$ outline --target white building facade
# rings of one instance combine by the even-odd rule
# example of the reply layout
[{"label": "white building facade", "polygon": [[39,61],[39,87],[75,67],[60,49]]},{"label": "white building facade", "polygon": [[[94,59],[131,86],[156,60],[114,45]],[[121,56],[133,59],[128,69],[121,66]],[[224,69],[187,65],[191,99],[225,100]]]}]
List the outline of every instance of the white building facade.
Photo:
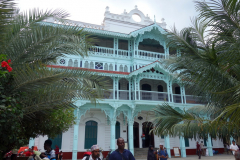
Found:
[{"label": "white building facade", "polygon": [[[152,134],[148,135],[149,129],[148,125],[154,114],[151,110],[157,106],[167,102],[177,110],[186,110],[195,105],[201,105],[198,100],[188,93],[178,80],[173,77],[167,70],[163,68],[161,62],[168,58],[177,54],[177,51],[170,51],[166,45],[168,40],[166,36],[167,32],[166,25],[163,18],[161,23],[156,22],[145,15],[136,7],[129,12],[124,11],[122,14],[115,14],[110,12],[107,6],[102,25],[95,25],[82,22],[68,21],[69,25],[77,25],[93,36],[98,39],[93,50],[89,51],[89,57],[84,58],[75,56],[64,57],[59,59],[58,64],[51,66],[58,68],[87,69],[107,78],[109,80],[110,90],[105,96],[105,100],[101,100],[96,105],[84,100],[80,100],[76,102],[77,108],[75,112],[76,118],[76,124],[66,132],[53,139],[53,148],[56,143],[64,154],[64,159],[81,159],[84,153],[91,145],[98,144],[105,152],[116,149],[116,139],[122,136],[128,145],[128,149],[134,154],[134,148],[143,148],[141,136],[142,132],[146,134],[145,147],[152,145],[157,148],[161,142],[164,144],[170,154],[175,146],[180,148],[182,157],[186,157],[187,154],[196,154],[196,141],[192,139],[180,137],[171,137],[167,135],[158,137]],[[211,150],[214,149],[222,152],[224,147],[222,141],[218,139],[215,140],[210,138],[203,140],[211,155]],[[43,152],[43,142],[49,138],[41,136],[30,142],[35,145]],[[50,19],[46,23],[53,24],[60,23]],[[138,16],[138,22],[133,19],[134,16]]]}]

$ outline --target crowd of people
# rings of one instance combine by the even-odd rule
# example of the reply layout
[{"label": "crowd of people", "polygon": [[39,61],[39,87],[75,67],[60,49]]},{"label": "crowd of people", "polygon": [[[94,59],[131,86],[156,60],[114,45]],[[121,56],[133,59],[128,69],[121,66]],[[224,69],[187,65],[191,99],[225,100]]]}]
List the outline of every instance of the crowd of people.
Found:
[{"label": "crowd of people", "polygon": [[[28,160],[62,160],[63,156],[63,152],[58,150],[60,149],[59,148],[56,144],[55,149],[52,149],[52,141],[50,140],[46,140],[44,144],[44,148],[45,152],[43,153],[42,153],[33,147],[25,150],[18,153],[17,151],[12,151],[6,154],[6,157],[10,157],[11,159],[12,160],[16,160],[18,156],[19,157],[23,156],[28,157]],[[124,148],[125,146],[125,142],[123,138],[118,138],[117,140],[117,144],[118,148],[114,151],[110,153],[110,151],[106,159],[109,160],[135,160],[135,159],[132,153],[128,150]],[[162,143],[160,143],[159,148],[159,150],[154,150],[153,146],[150,145],[148,151],[147,160],[167,160],[168,158],[168,154],[166,149]],[[82,160],[103,160],[103,156],[101,152],[100,147],[97,145],[92,145],[90,154],[85,154]],[[234,140],[233,140],[231,145],[226,144],[227,151],[227,155],[229,151],[230,153],[234,155],[236,160],[240,160],[240,151],[238,146]],[[197,142],[196,145],[196,151],[199,158],[201,160],[201,156],[205,156],[208,155],[208,150],[205,151],[203,141],[200,142],[202,143]]]}]

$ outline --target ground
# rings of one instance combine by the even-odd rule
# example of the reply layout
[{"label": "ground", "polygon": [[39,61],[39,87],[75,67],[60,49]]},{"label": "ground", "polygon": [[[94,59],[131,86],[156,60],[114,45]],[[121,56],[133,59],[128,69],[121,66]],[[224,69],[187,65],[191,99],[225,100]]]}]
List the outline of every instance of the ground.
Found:
[{"label": "ground", "polygon": [[[206,156],[202,156],[201,159],[206,160],[235,160],[234,156],[233,155],[219,154],[220,155],[215,155],[211,157],[207,156],[206,158]],[[197,154],[196,156],[194,155],[190,155],[185,158],[175,158],[173,157],[168,159],[172,159],[187,160],[197,160],[198,158]],[[148,160],[146,159],[135,159],[138,160]]]}]

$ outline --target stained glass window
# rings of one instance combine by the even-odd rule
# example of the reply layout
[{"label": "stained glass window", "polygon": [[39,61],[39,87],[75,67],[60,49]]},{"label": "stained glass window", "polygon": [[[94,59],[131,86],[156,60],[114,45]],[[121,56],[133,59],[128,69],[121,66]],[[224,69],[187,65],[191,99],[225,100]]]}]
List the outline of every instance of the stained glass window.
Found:
[{"label": "stained glass window", "polygon": [[103,63],[97,62],[95,62],[95,69],[103,69]]},{"label": "stained glass window", "polygon": [[60,59],[60,64],[65,64],[65,59]]}]

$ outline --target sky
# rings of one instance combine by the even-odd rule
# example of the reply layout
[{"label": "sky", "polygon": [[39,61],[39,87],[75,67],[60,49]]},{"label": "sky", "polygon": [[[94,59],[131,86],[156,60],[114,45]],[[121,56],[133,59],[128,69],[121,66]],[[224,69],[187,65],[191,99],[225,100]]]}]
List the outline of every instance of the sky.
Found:
[{"label": "sky", "polygon": [[167,25],[167,29],[171,29],[175,25],[178,30],[191,25],[191,18],[195,17],[199,14],[195,10],[195,4],[193,0],[16,0],[16,2],[21,11],[25,11],[34,8],[38,8],[43,10],[50,9],[63,9],[69,13],[70,15],[68,19],[100,25],[103,21],[105,9],[107,5],[111,13],[119,14],[123,13],[125,8],[128,13],[133,9],[136,4],[139,10],[146,14],[153,20],[155,15],[157,22],[161,22],[161,19],[164,18]]}]

